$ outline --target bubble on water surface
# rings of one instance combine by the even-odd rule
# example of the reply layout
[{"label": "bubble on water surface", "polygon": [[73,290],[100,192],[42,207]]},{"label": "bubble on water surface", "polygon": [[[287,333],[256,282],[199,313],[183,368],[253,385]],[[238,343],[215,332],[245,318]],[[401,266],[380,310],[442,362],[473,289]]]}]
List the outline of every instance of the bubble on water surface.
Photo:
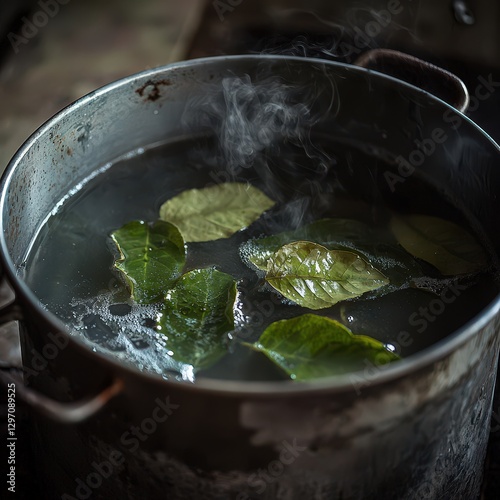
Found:
[{"label": "bubble on water surface", "polygon": [[73,299],[71,303],[72,319],[69,326],[78,334],[96,351],[106,354],[111,354],[118,359],[143,371],[154,373],[171,378],[182,380],[193,382],[194,378],[192,367],[176,361],[169,355],[165,345],[165,337],[155,329],[156,322],[152,319],[158,315],[161,305],[144,305],[122,303],[118,304],[114,302],[114,293],[107,291],[100,294],[96,297],[81,299]]}]

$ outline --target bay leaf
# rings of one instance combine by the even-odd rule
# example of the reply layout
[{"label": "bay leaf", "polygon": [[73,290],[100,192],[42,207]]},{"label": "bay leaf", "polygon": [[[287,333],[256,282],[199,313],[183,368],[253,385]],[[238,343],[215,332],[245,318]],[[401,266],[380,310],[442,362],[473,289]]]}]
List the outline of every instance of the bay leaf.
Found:
[{"label": "bay leaf", "polygon": [[301,306],[316,310],[329,307],[343,300],[359,296],[369,291],[375,290],[389,283],[388,278],[357,254],[351,251],[339,250],[329,250],[321,245],[305,241],[300,241],[284,245],[269,259],[266,276],[266,281],[284,296]]},{"label": "bay leaf", "polygon": [[271,208],[275,203],[257,188],[249,184],[241,183],[225,183],[211,186],[201,189],[193,189],[185,191],[165,202],[160,209],[160,218],[178,226],[186,242],[197,242],[215,240],[228,237],[240,230],[245,228],[260,217],[262,213]]},{"label": "bay leaf", "polygon": [[390,351],[379,341],[368,336],[354,334],[342,324],[332,319],[312,314],[306,314],[295,318],[277,321],[268,326],[256,343],[250,346],[254,349],[261,352],[282,369],[294,380],[301,381],[348,373],[365,369],[368,362],[371,366],[379,366],[401,359],[398,355]]},{"label": "bay leaf", "polygon": [[178,229],[168,222],[160,221],[150,224],[140,221],[131,221],[110,235],[121,255],[114,263],[115,268],[121,271],[130,289],[132,297],[140,304],[152,304],[162,298],[179,276],[185,263],[186,253],[184,241]]},{"label": "bay leaf", "polygon": [[297,229],[262,238],[254,239],[244,243],[241,247],[243,258],[259,269],[266,270],[269,258],[282,246],[288,243],[304,240],[320,244],[330,249],[346,249],[358,246],[362,244],[369,245],[371,230],[366,224],[356,220],[340,218],[330,218],[319,220],[301,227]]},{"label": "bay leaf", "polygon": [[[305,240],[322,245],[331,250],[341,250],[354,251],[388,277],[392,291],[408,285],[416,279],[424,276],[424,272],[416,259],[402,248],[396,241],[374,232],[367,224],[357,220],[340,218],[330,218],[319,220],[292,231],[283,232],[270,236],[251,240],[241,245],[241,254],[244,261],[251,264],[261,270],[266,270],[269,258],[282,246],[288,243]],[[384,287],[379,293],[386,294],[390,290]]]},{"label": "bay leaf", "polygon": [[191,270],[179,279],[174,288],[167,293],[163,309],[158,318],[158,331],[167,337],[166,344],[171,356],[177,361],[192,365],[196,369],[207,368],[223,356],[226,352],[225,335],[234,328],[234,315],[233,310],[236,297],[236,282],[232,277],[213,268]]},{"label": "bay leaf", "polygon": [[391,228],[401,246],[412,255],[433,265],[444,275],[456,275],[467,274],[479,271],[487,265],[487,257],[486,253],[473,236],[457,224],[440,218],[426,215],[412,215],[404,216],[396,215],[391,219]]}]

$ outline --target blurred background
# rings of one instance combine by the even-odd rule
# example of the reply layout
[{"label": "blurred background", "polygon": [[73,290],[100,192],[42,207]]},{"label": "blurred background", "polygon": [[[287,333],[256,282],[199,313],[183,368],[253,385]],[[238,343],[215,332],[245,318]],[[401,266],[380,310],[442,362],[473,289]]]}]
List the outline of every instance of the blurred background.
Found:
[{"label": "blurred background", "polygon": [[[181,0],[0,0],[0,172],[4,169],[17,149],[31,133],[58,110],[96,88],[133,73],[185,59],[227,54],[263,53],[318,57],[350,64],[370,48],[386,47],[401,50],[432,62],[455,73],[464,80],[471,94],[471,105],[467,114],[496,139],[500,140],[500,1],[489,0]],[[500,491],[500,399],[496,398],[493,409],[489,456],[485,471],[484,499],[497,498]],[[19,498],[34,498],[35,485],[30,483],[30,470],[37,465],[30,462],[29,443],[23,443],[21,433],[18,456]],[[14,328],[0,334],[0,357],[5,365],[20,363]],[[19,433],[29,423],[29,415],[20,409]],[[6,415],[3,393],[0,405],[0,427]],[[6,461],[0,453],[0,471]]]}]

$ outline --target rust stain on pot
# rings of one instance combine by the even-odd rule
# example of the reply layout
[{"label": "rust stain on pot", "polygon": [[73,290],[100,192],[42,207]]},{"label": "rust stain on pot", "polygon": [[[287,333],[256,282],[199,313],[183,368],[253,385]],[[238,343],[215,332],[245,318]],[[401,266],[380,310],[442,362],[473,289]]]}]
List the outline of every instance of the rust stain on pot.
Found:
[{"label": "rust stain on pot", "polygon": [[144,97],[146,101],[154,102],[161,97],[160,86],[169,86],[173,83],[168,79],[162,79],[157,81],[147,80],[142,86],[135,90],[135,91],[139,96]]}]

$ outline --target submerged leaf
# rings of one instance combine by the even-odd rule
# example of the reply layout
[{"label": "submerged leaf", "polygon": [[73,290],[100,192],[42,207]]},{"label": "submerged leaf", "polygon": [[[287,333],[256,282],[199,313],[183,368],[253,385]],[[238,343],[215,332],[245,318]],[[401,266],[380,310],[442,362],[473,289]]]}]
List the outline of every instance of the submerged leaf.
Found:
[{"label": "submerged leaf", "polygon": [[223,356],[226,352],[225,341],[226,334],[234,328],[234,316],[233,309],[236,298],[236,283],[231,276],[211,268],[193,270],[183,275],[172,290],[168,292],[163,310],[158,319],[158,330],[167,337],[167,348],[175,360],[192,365],[196,369],[206,368]]},{"label": "submerged leaf", "polygon": [[312,314],[306,314],[295,318],[274,322],[265,330],[259,339],[252,347],[263,353],[271,360],[285,371],[292,379],[300,381],[341,374],[366,369],[366,363],[377,366],[401,359],[398,355],[390,351],[380,342],[368,336],[355,335],[347,328],[337,321]]},{"label": "submerged leaf", "polygon": [[184,241],[178,229],[168,222],[158,221],[153,224],[148,224],[142,221],[132,221],[112,233],[111,237],[120,252],[120,257],[115,262],[115,267],[121,271],[131,291],[132,297],[140,304],[148,304],[158,301],[172,285],[174,280],[178,278],[185,263],[185,257],[186,253]]},{"label": "submerged leaf", "polygon": [[391,228],[399,243],[411,254],[416,257],[428,262],[434,266],[444,275],[456,275],[472,273],[478,271],[487,265],[487,257],[485,251],[478,243],[474,237],[461,227],[452,222],[435,217],[424,215],[411,215],[407,216],[394,216],[391,221]]},{"label": "submerged leaf", "polygon": [[194,189],[185,191],[164,203],[161,207],[160,212],[161,219],[171,222],[177,225],[187,242],[194,242],[207,241],[225,238],[246,227],[259,218],[262,213],[272,207],[275,203],[257,188],[249,184],[239,183],[225,183],[211,186],[203,189]]},{"label": "submerged leaf", "polygon": [[370,228],[362,222],[350,219],[336,218],[322,219],[309,224],[292,231],[288,231],[267,237],[253,240],[247,242],[242,245],[242,253],[246,259],[259,269],[266,270],[269,258],[282,246],[288,243],[304,240],[320,244],[330,249],[347,249],[356,247],[362,244],[367,245],[370,241]]},{"label": "submerged leaf", "polygon": [[266,281],[287,298],[302,306],[317,310],[331,306],[343,300],[359,296],[366,292],[374,290],[388,284],[389,280],[379,271],[357,254],[351,251],[339,250],[329,250],[321,245],[304,241],[286,244],[278,250],[268,262]]}]

